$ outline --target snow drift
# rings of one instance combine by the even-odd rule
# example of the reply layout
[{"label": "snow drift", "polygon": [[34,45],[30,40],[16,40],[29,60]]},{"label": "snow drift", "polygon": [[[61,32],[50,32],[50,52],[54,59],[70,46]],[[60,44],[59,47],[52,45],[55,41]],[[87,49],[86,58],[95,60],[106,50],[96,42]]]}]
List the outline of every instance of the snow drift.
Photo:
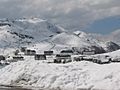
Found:
[{"label": "snow drift", "polygon": [[19,62],[11,64],[11,65],[4,68],[0,70],[0,84],[9,85],[21,85],[25,87],[33,87],[46,89],[53,89],[72,90],[85,89],[89,89],[111,90],[119,90],[120,88],[120,81],[119,77],[120,71],[120,64],[118,63],[103,65],[99,65],[94,63],[88,62],[82,61],[84,62],[77,62],[66,64],[50,64],[42,63],[39,61],[33,61],[29,60],[24,62]]}]

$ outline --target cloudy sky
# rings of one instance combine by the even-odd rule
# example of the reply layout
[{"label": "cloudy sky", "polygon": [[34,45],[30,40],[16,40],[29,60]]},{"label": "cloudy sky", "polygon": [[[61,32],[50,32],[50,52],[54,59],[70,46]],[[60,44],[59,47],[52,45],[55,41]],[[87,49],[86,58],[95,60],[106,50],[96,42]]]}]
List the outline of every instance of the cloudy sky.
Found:
[{"label": "cloudy sky", "polygon": [[96,32],[103,33],[107,33],[120,28],[120,0],[0,0],[0,18],[12,18],[31,17],[39,17],[45,19],[46,19],[52,22],[60,25],[66,29],[71,30],[84,30],[90,32]]}]

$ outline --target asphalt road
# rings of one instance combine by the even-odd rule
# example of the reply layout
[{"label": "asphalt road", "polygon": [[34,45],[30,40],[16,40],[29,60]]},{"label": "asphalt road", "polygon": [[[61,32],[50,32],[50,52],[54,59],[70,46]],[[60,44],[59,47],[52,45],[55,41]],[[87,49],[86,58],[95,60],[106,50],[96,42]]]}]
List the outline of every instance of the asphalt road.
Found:
[{"label": "asphalt road", "polygon": [[33,89],[28,89],[17,87],[8,87],[0,86],[0,90],[31,90]]},{"label": "asphalt road", "polygon": [[26,89],[20,88],[22,89],[18,88],[0,88],[0,90],[29,90],[31,89]]}]

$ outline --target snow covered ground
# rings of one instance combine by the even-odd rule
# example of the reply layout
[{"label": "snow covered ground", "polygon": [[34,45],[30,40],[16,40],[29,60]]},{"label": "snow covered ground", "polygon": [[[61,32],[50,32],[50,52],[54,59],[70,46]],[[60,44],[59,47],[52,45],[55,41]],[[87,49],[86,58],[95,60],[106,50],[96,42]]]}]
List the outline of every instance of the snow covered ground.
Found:
[{"label": "snow covered ground", "polygon": [[36,61],[32,59],[29,59],[25,61],[21,61],[13,63],[10,65],[2,69],[0,69],[0,84],[5,85],[17,85],[26,87],[41,88],[57,89],[61,88],[63,90],[79,90],[82,88],[94,90],[119,90],[120,88],[120,63],[114,63],[101,65],[90,62],[85,61],[77,62],[73,62],[65,64],[56,64],[52,63],[50,64],[39,61]]}]

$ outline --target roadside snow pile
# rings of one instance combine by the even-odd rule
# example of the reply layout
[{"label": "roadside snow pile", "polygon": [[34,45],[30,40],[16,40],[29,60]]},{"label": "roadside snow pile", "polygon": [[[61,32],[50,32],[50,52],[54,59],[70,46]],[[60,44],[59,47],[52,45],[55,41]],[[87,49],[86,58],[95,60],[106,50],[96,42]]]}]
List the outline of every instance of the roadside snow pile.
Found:
[{"label": "roadside snow pile", "polygon": [[104,90],[102,89],[109,90],[119,90],[120,88],[120,76],[119,78],[120,72],[120,63],[115,63],[104,65],[99,65],[94,63],[88,62],[76,62],[65,64],[49,64],[43,63],[39,61],[33,61],[30,60],[22,62],[17,62],[10,65],[0,70],[0,84],[9,85],[17,85],[43,88],[47,88],[51,89],[60,88],[63,90],[69,90],[88,89],[95,89]]}]

